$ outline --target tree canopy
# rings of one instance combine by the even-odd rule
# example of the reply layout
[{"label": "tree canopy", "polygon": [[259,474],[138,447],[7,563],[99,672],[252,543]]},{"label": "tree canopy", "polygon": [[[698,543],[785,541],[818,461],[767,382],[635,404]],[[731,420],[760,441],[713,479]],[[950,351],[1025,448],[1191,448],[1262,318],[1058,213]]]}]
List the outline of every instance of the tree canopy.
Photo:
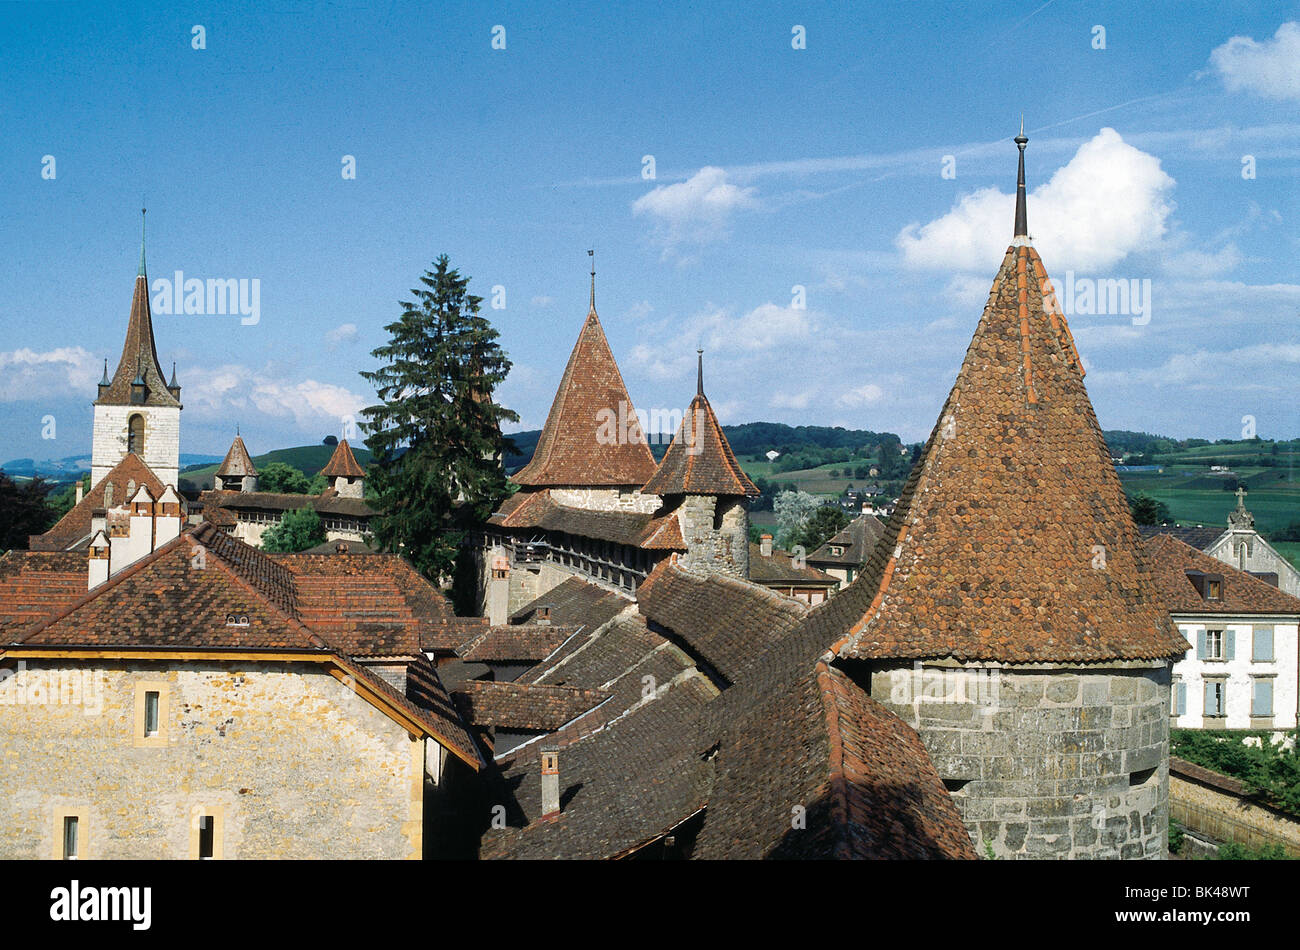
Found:
[{"label": "tree canopy", "polygon": [[262,550],[274,553],[295,553],[319,545],[327,540],[325,529],[317,513],[309,508],[291,510],[284,512],[279,523],[267,530],[262,537]]}]

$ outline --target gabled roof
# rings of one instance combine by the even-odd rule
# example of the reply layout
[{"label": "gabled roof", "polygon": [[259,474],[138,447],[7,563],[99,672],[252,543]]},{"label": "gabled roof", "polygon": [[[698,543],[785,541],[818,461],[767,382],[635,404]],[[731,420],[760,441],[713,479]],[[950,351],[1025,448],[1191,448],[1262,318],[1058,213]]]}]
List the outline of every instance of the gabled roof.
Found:
[{"label": "gabled roof", "polygon": [[82,501],[71,509],[43,535],[33,536],[29,544],[33,550],[64,550],[89,537],[94,510],[105,508],[105,493],[109,485],[113,486],[112,507],[127,505],[129,499],[128,488],[134,485],[133,491],[138,491],[140,487],[147,487],[156,499],[166,488],[145,462],[133,453],[129,453],[82,497]]},{"label": "gabled roof", "polygon": [[357,461],[347,440],[345,439],[339,442],[326,465],[322,468],[319,474],[328,478],[339,476],[354,478],[364,478],[366,473]]},{"label": "gabled roof", "polygon": [[205,520],[217,523],[234,524],[236,520],[235,512],[241,510],[281,511],[310,508],[321,514],[336,514],[359,518],[368,518],[378,513],[361,498],[343,497],[329,490],[319,495],[265,492],[249,492],[210,489],[200,492],[199,498]]},{"label": "gabled roof", "polygon": [[[862,514],[834,536],[806,557],[809,563],[840,565],[852,567],[859,567],[864,564],[872,552],[876,543],[885,533],[885,524],[871,514]],[[842,553],[836,555],[830,551],[832,547],[842,547]]]},{"label": "gabled roof", "polygon": [[[1145,543],[1167,609],[1174,614],[1205,614],[1224,615],[1247,614],[1278,614],[1300,616],[1300,600],[1264,581],[1206,554],[1170,534],[1159,534]],[[1221,596],[1217,601],[1203,598],[1187,575],[1189,571],[1223,576]]]},{"label": "gabled roof", "polygon": [[475,681],[464,683],[452,696],[466,720],[475,726],[506,729],[548,732],[558,729],[610,697],[608,690],[509,682]]},{"label": "gabled roof", "polygon": [[235,477],[248,476],[257,476],[257,470],[240,436],[236,436],[215,476]]},{"label": "gabled roof", "polygon": [[805,562],[801,567],[790,552],[774,548],[769,556],[763,556],[760,545],[749,542],[749,581],[766,586],[793,586],[832,587],[839,583],[839,579]]},{"label": "gabled roof", "polygon": [[86,594],[88,583],[87,555],[83,552],[45,552],[12,550],[0,557],[0,642],[16,638],[19,631],[40,621],[66,607]]},{"label": "gabled roof", "polygon": [[577,625],[592,630],[606,623],[633,603],[631,598],[617,592],[589,582],[575,576],[569,578],[539,597],[515,611],[511,616],[511,622],[517,624],[526,623],[533,618],[538,607],[546,605],[551,607],[551,623],[562,625]]},{"label": "gabled roof", "polygon": [[148,282],[143,270],[136,278],[125,340],[119,363],[107,391],[94,401],[96,405],[133,405],[131,398],[131,384],[138,374],[142,375],[146,388],[146,397],[142,405],[155,406],[180,407],[180,403],[167,388],[167,383],[159,364],[153,332],[148,293]]},{"label": "gabled roof", "polygon": [[457,656],[468,662],[509,663],[536,663],[544,660],[579,629],[578,625],[528,624],[493,625],[458,646],[455,651]]},{"label": "gabled roof", "polygon": [[693,399],[664,457],[654,474],[642,489],[644,493],[664,496],[680,494],[757,496],[759,492],[737,461],[706,396],[700,391]]},{"label": "gabled roof", "polygon": [[1226,533],[1226,528],[1207,526],[1149,525],[1141,525],[1137,527],[1143,539],[1151,539],[1161,535],[1171,536],[1201,551],[1207,550]]},{"label": "gabled roof", "polygon": [[859,659],[953,657],[960,660],[1071,662],[1163,658],[1182,654],[1186,644],[1167,617],[1083,382],[1083,369],[1040,258],[1032,247],[1021,243],[1008,248],[962,366],[918,465],[914,468],[882,540],[856,582],[813,612],[807,622],[841,634],[840,655]]},{"label": "gabled roof", "polygon": [[[205,523],[191,529],[64,607],[18,633],[5,650],[30,651],[95,649],[168,653],[175,650],[289,653],[301,661],[328,663],[354,679],[357,688],[377,698],[474,767],[479,765],[478,753],[431,666],[418,651],[419,622],[398,615],[424,613],[433,601],[428,592],[399,592],[410,577],[386,586],[378,603],[367,591],[347,590],[344,573],[333,578],[338,592],[333,612],[312,612],[317,601],[309,591],[301,595],[295,574],[281,562]],[[408,676],[407,694],[402,694],[356,658],[380,656],[405,662]],[[376,605],[369,624],[352,625],[348,619],[356,606],[369,602]],[[363,560],[322,557],[319,561]],[[391,563],[403,562],[390,554]]]},{"label": "gabled roof", "polygon": [[518,484],[528,486],[642,486],[655,472],[655,463],[593,304],[573,349],[531,461],[511,478]]}]

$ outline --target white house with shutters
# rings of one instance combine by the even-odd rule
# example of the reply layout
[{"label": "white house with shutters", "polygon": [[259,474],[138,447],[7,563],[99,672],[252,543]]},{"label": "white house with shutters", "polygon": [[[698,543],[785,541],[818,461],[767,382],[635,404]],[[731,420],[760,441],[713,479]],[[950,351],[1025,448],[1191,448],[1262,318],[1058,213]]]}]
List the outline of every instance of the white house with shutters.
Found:
[{"label": "white house with shutters", "polygon": [[1298,705],[1300,600],[1248,573],[1225,564],[1166,534],[1145,543],[1172,619],[1188,641],[1188,653],[1174,665],[1170,726],[1176,728],[1245,729],[1295,729]]}]

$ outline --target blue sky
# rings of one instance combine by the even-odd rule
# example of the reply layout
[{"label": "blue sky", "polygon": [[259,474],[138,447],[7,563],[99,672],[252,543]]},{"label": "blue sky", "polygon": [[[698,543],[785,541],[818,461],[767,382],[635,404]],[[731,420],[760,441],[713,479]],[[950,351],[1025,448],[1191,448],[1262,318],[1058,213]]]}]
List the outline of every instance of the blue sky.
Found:
[{"label": "blue sky", "polygon": [[[137,263],[141,198],[149,205],[149,276],[260,280],[260,317],[155,314],[160,359],[183,383],[182,452],[221,454],[238,423],[252,452],[319,440],[374,397],[361,377],[408,287],[444,251],[486,299],[503,287],[505,308],[488,311],[516,368],[498,395],[530,429],[541,426],[587,305],[587,247],[596,247],[600,316],[638,409],[682,408],[693,393],[695,346],[706,347],[706,388],[724,423],[769,420],[896,431],[909,441],[927,436],[959,365],[1011,231],[1017,125],[1026,116],[1030,232],[1057,284],[1120,279],[1150,287],[1148,313],[1071,315],[1101,425],[1185,436],[1238,437],[1249,414],[1263,437],[1300,437],[1294,382],[1300,358],[1300,8],[1296,4],[920,3],[896,4],[443,4],[338,4],[127,7],[73,3],[0,5],[4,295],[0,323],[0,457],[56,458],[88,451],[93,391],[105,356],[117,363]],[[40,438],[46,414],[58,421],[54,441]],[[342,176],[343,155],[355,156],[356,179]],[[192,49],[194,25],[203,26],[206,49]],[[505,27],[505,49],[491,48],[495,26]],[[792,48],[794,26],[803,26],[807,48]]]}]

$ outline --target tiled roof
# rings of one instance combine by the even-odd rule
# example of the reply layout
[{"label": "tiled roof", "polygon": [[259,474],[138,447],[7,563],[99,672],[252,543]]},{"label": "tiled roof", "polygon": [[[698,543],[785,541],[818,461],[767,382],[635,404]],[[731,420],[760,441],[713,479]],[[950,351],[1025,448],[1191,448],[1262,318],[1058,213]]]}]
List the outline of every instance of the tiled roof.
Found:
[{"label": "tiled roof", "polygon": [[644,486],[643,492],[662,496],[680,494],[757,496],[759,491],[741,468],[706,397],[700,392],[694,397],[664,457],[654,474]]},{"label": "tiled roof", "polygon": [[227,513],[248,510],[283,511],[310,508],[321,514],[333,514],[362,518],[372,517],[378,513],[361,498],[342,497],[330,491],[317,495],[286,493],[229,491],[223,490],[205,490],[199,494],[205,520],[215,521],[223,509]]},{"label": "tiled roof", "polygon": [[87,554],[80,552],[39,552],[14,550],[0,556],[0,643],[16,639],[19,631],[65,608],[86,594],[88,582]]},{"label": "tiled roof", "polygon": [[517,484],[532,486],[641,486],[654,474],[655,464],[624,383],[593,306],[587,316],[570,357],[532,459],[512,478]]},{"label": "tiled roof", "polygon": [[[480,758],[430,663],[401,641],[405,631],[339,629],[327,615],[312,615],[310,594],[299,603],[297,578],[282,563],[206,524],[191,529],[56,612],[9,638],[13,647],[98,647],[230,650],[283,650],[320,654],[406,712],[430,734],[476,768]],[[402,694],[352,656],[386,655],[408,657],[408,695]],[[384,612],[391,609],[391,593],[385,590]],[[334,583],[345,586],[347,575],[337,575]]]},{"label": "tiled roof", "polygon": [[[809,563],[838,565],[857,568],[864,564],[872,552],[877,542],[885,533],[885,524],[871,514],[862,514],[833,537],[807,556]],[[843,552],[837,555],[831,552],[832,546],[840,547]]]},{"label": "tiled roof", "polygon": [[735,682],[746,669],[763,659],[773,645],[789,635],[800,624],[808,610],[804,604],[758,585],[725,575],[702,575],[687,571],[672,563],[665,562],[659,565],[638,590],[638,602],[641,613],[655,623],[681,637],[688,647],[729,681]]},{"label": "tiled roof", "polygon": [[109,485],[113,486],[112,507],[126,505],[130,500],[127,488],[134,483],[134,491],[145,485],[156,499],[166,488],[143,460],[133,453],[129,453],[113,468],[70,510],[43,535],[33,536],[29,543],[32,550],[63,550],[89,536],[93,511],[105,507],[104,493]]},{"label": "tiled roof", "polygon": [[874,701],[839,669],[805,659],[797,664],[782,663],[757,671],[754,680],[724,693],[720,733],[701,732],[701,744],[716,743],[715,781],[693,856],[702,859],[895,859],[976,858],[976,854],[959,814],[914,730]]},{"label": "tiled roof", "polygon": [[1201,551],[1205,551],[1226,532],[1226,528],[1207,526],[1149,525],[1141,525],[1137,527],[1143,539],[1150,539],[1163,535],[1171,536]]},{"label": "tiled roof", "polygon": [[[1287,614],[1300,616],[1300,600],[1262,580],[1205,554],[1171,535],[1161,534],[1147,541],[1146,548],[1167,609],[1173,614]],[[1216,601],[1203,598],[1187,575],[1188,570],[1220,575],[1223,579],[1221,598]]]},{"label": "tiled roof", "polygon": [[888,542],[879,543],[857,581],[811,613],[808,623],[843,637],[841,655],[862,659],[952,657],[962,660],[1070,662],[1162,658],[1180,654],[1186,645],[1164,612],[1122,489],[1083,385],[1083,372],[1062,313],[1043,299],[1050,286],[1041,261],[1031,246],[1009,247],[960,371],[935,428],[887,526]]},{"label": "tiled roof", "polygon": [[493,626],[457,647],[456,652],[463,660],[481,662],[526,662],[535,663],[546,659],[566,640],[579,630],[578,626],[539,624],[514,624]]},{"label": "tiled roof", "polygon": [[258,472],[240,436],[236,436],[221,465],[215,474],[219,476],[239,477],[244,476],[255,476]]},{"label": "tiled roof", "polygon": [[764,585],[824,586],[830,588],[839,582],[837,578],[807,564],[797,567],[793,555],[789,552],[774,548],[769,556],[764,556],[761,551],[761,546],[751,542],[749,546],[749,580],[754,583]]},{"label": "tiled roof", "polygon": [[95,399],[97,405],[131,405],[131,382],[142,372],[146,388],[146,397],[143,404],[149,406],[179,407],[180,403],[169,391],[158,360],[152,326],[148,292],[147,276],[143,274],[136,277],[126,336],[120,360],[109,387],[102,397]]},{"label": "tiled roof", "polygon": [[672,513],[662,515],[631,511],[611,511],[580,508],[564,505],[556,501],[545,488],[538,491],[519,492],[507,499],[490,518],[490,524],[509,529],[531,528],[563,533],[653,550],[685,550],[685,544],[676,515]]},{"label": "tiled roof", "polygon": [[332,541],[327,541],[299,553],[314,554],[335,555],[339,553],[338,548],[343,546],[345,555],[378,553],[363,542],[349,539],[340,539]]},{"label": "tiled roof", "polygon": [[328,478],[338,476],[365,478],[365,472],[356,459],[347,440],[345,439],[339,442],[326,465],[322,469],[319,474]]},{"label": "tiled roof", "polygon": [[611,694],[605,690],[511,682],[479,681],[466,682],[454,693],[454,698],[465,719],[475,726],[520,730],[554,731],[609,698]]},{"label": "tiled roof", "polygon": [[551,623],[568,626],[581,626],[590,630],[604,624],[633,603],[630,598],[617,592],[586,581],[578,577],[570,577],[551,590],[515,611],[511,618],[512,623],[525,623],[533,618],[538,607],[545,605],[551,606]]}]

